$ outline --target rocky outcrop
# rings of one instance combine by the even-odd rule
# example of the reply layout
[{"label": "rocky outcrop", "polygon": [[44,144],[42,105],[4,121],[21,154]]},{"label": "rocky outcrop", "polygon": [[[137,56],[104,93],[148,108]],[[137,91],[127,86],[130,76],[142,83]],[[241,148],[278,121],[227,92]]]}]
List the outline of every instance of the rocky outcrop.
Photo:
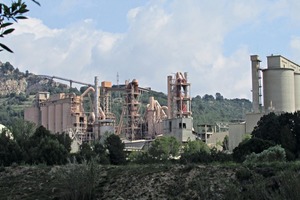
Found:
[{"label": "rocky outcrop", "polygon": [[12,93],[17,94],[17,95],[21,93],[26,94],[35,94],[40,91],[48,91],[55,92],[54,88],[58,89],[56,92],[59,92],[64,89],[68,89],[69,87],[67,85],[59,83],[47,78],[32,74],[27,71],[24,73],[19,71],[18,68],[14,68],[9,62],[3,63],[0,60],[0,96],[4,96],[9,95]]},{"label": "rocky outcrop", "polygon": [[0,94],[1,96],[5,96],[11,93],[19,94],[21,93],[25,93],[27,88],[27,83],[26,78],[22,78],[18,80],[13,79],[9,79],[1,78],[0,81]]}]

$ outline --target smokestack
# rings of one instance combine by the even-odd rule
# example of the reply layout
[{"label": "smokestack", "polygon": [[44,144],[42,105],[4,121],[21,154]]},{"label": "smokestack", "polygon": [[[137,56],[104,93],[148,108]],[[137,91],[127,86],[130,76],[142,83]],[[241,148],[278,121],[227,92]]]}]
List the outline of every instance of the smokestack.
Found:
[{"label": "smokestack", "polygon": [[260,111],[260,103],[261,97],[260,90],[261,85],[260,64],[261,60],[259,60],[259,56],[257,55],[250,55],[252,67],[251,65],[252,73],[252,100],[253,112],[255,113],[259,113]]}]

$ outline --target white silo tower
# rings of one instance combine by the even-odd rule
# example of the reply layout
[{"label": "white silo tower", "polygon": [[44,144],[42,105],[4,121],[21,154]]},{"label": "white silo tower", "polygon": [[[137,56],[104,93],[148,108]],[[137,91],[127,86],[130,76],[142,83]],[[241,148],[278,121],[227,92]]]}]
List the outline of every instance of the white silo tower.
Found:
[{"label": "white silo tower", "polygon": [[300,110],[300,73],[294,73],[294,80],[295,86],[294,85],[295,89],[294,87],[295,91],[295,110],[298,111]]},{"label": "white silo tower", "polygon": [[[264,101],[264,105],[266,109],[270,106],[271,102],[273,107],[275,112],[294,112],[295,110],[295,90],[294,71],[293,69],[285,68],[269,68],[263,70],[263,87]],[[266,112],[268,112],[267,109]]]}]

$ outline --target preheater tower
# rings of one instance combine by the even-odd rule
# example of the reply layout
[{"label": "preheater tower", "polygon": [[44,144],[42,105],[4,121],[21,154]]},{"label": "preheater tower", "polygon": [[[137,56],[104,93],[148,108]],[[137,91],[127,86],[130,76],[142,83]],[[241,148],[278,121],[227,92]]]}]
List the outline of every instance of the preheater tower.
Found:
[{"label": "preheater tower", "polygon": [[164,134],[173,136],[180,141],[185,142],[189,140],[195,140],[195,136],[193,133],[193,121],[191,109],[191,105],[190,88],[191,84],[188,81],[187,76],[187,72],[184,73],[178,72],[173,76],[167,76],[168,98],[168,119],[164,120]]}]

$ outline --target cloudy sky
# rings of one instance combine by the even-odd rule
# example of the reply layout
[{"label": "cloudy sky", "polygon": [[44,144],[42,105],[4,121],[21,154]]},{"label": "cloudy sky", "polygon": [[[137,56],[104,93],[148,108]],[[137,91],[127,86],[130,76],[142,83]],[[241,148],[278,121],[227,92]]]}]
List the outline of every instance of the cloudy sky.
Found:
[{"label": "cloudy sky", "polygon": [[14,55],[4,51],[0,53],[0,60],[4,62],[8,61],[22,71],[28,71],[37,74],[57,76],[89,83],[93,83],[95,75],[99,77],[100,81],[107,80],[117,84],[117,74],[119,74],[119,83],[123,84],[127,80],[138,79],[141,87],[150,87],[155,90],[167,92],[167,75],[173,75],[176,71],[188,72],[189,81],[192,85],[192,96],[208,94],[214,95],[219,91],[225,98],[246,98],[251,99],[250,55],[257,54],[262,60],[262,67],[266,67],[266,56],[280,54],[299,64],[300,62],[300,0],[250,0],[246,1],[236,0],[90,0],[39,0],[41,8],[28,0],[29,12],[29,19],[21,21],[15,25],[16,30],[14,34],[0,40],[14,50]]}]

